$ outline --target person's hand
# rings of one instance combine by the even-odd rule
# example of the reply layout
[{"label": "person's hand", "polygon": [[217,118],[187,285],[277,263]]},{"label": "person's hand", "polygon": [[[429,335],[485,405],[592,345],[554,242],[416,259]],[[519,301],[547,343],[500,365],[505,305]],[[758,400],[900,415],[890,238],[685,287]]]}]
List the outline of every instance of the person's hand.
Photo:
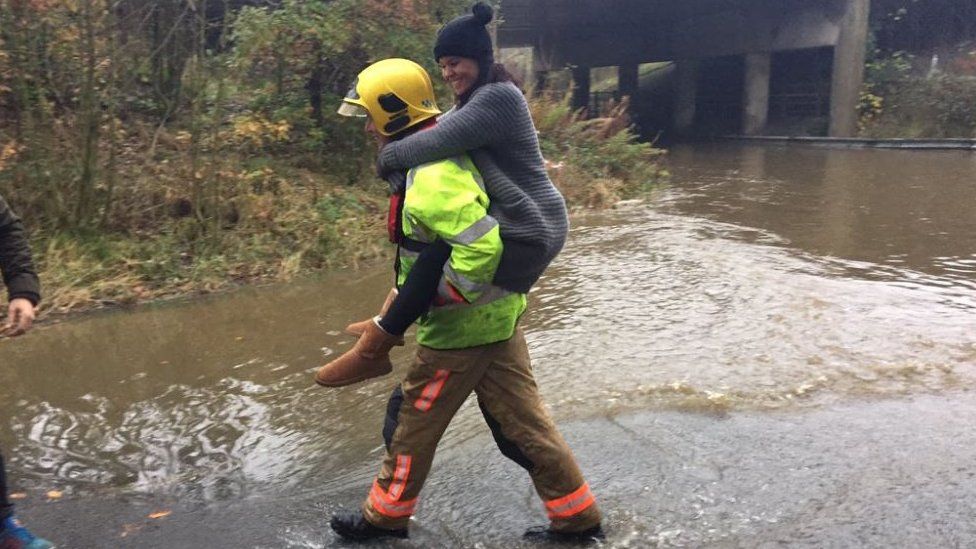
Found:
[{"label": "person's hand", "polygon": [[15,298],[9,303],[8,313],[5,324],[0,329],[0,335],[5,335],[10,337],[14,337],[22,335],[31,329],[36,313],[36,309],[30,300],[22,298]]}]

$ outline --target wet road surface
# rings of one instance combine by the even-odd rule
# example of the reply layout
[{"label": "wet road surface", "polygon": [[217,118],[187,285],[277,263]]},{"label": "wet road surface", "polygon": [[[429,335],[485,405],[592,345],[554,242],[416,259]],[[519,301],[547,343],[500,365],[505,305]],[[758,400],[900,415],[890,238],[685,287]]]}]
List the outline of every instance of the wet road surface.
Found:
[{"label": "wet road surface", "polygon": [[[770,413],[740,412],[719,416],[666,411],[635,413],[563,423],[563,429],[606,513],[607,547],[968,547],[976,537],[976,414],[976,398],[968,392],[950,398],[931,396],[863,402],[824,409]],[[28,506],[27,517],[54,538],[73,540],[62,547],[214,547],[318,547],[351,546],[336,539],[326,524],[331,511],[358,503],[374,469],[364,465],[339,483],[326,482],[331,472],[321,471],[322,485],[302,487],[287,495],[258,496],[203,506],[185,506],[172,500],[149,497],[99,497]],[[546,520],[523,471],[490,450],[490,438],[484,433],[439,454],[409,539],[371,545],[395,547],[521,547],[519,536],[525,528]],[[159,509],[171,509],[173,514],[159,521],[145,518]]]}]

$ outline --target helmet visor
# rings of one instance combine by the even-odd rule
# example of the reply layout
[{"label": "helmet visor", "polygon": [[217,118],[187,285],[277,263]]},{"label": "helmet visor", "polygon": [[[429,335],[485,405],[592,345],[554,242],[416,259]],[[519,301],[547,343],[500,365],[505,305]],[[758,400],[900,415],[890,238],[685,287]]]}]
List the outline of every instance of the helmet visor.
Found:
[{"label": "helmet visor", "polygon": [[359,102],[361,99],[357,90],[359,82],[357,77],[352,84],[337,112],[340,116],[355,117],[366,117],[368,114],[366,110],[361,106],[351,101]]},{"label": "helmet visor", "polygon": [[368,113],[363,107],[344,101],[343,101],[337,111],[338,115],[349,117],[366,117]]}]

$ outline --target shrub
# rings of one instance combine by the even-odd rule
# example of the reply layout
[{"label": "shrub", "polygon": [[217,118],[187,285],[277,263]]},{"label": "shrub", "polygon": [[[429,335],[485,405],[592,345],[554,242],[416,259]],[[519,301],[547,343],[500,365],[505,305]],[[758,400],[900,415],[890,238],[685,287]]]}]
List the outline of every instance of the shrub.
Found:
[{"label": "shrub", "polygon": [[861,129],[863,134],[873,137],[904,137],[927,138],[976,137],[976,102],[971,98],[976,97],[976,77],[962,74],[936,73],[924,75],[913,69],[914,57],[903,52],[896,52],[888,56],[877,57],[869,61],[866,67],[866,78],[861,101]]},{"label": "shrub", "polygon": [[588,120],[579,112],[573,110],[565,100],[559,101],[537,95],[530,100],[530,106],[540,137],[540,144],[554,181],[563,193],[570,205],[595,208],[608,206],[620,199],[634,196],[659,182],[668,173],[659,165],[664,152],[649,143],[639,142],[631,126],[626,101],[612,107],[607,116]]}]

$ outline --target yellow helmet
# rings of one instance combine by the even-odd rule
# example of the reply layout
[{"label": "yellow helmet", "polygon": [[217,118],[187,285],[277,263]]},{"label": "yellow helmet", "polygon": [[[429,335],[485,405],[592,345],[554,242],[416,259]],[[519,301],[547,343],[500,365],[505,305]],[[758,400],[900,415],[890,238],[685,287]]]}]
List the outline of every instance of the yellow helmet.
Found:
[{"label": "yellow helmet", "polygon": [[345,116],[369,116],[378,131],[385,136],[392,136],[423,121],[441,114],[437,106],[432,84],[429,75],[420,65],[407,59],[391,58],[374,63],[362,71],[358,76],[338,110],[338,114]]}]

